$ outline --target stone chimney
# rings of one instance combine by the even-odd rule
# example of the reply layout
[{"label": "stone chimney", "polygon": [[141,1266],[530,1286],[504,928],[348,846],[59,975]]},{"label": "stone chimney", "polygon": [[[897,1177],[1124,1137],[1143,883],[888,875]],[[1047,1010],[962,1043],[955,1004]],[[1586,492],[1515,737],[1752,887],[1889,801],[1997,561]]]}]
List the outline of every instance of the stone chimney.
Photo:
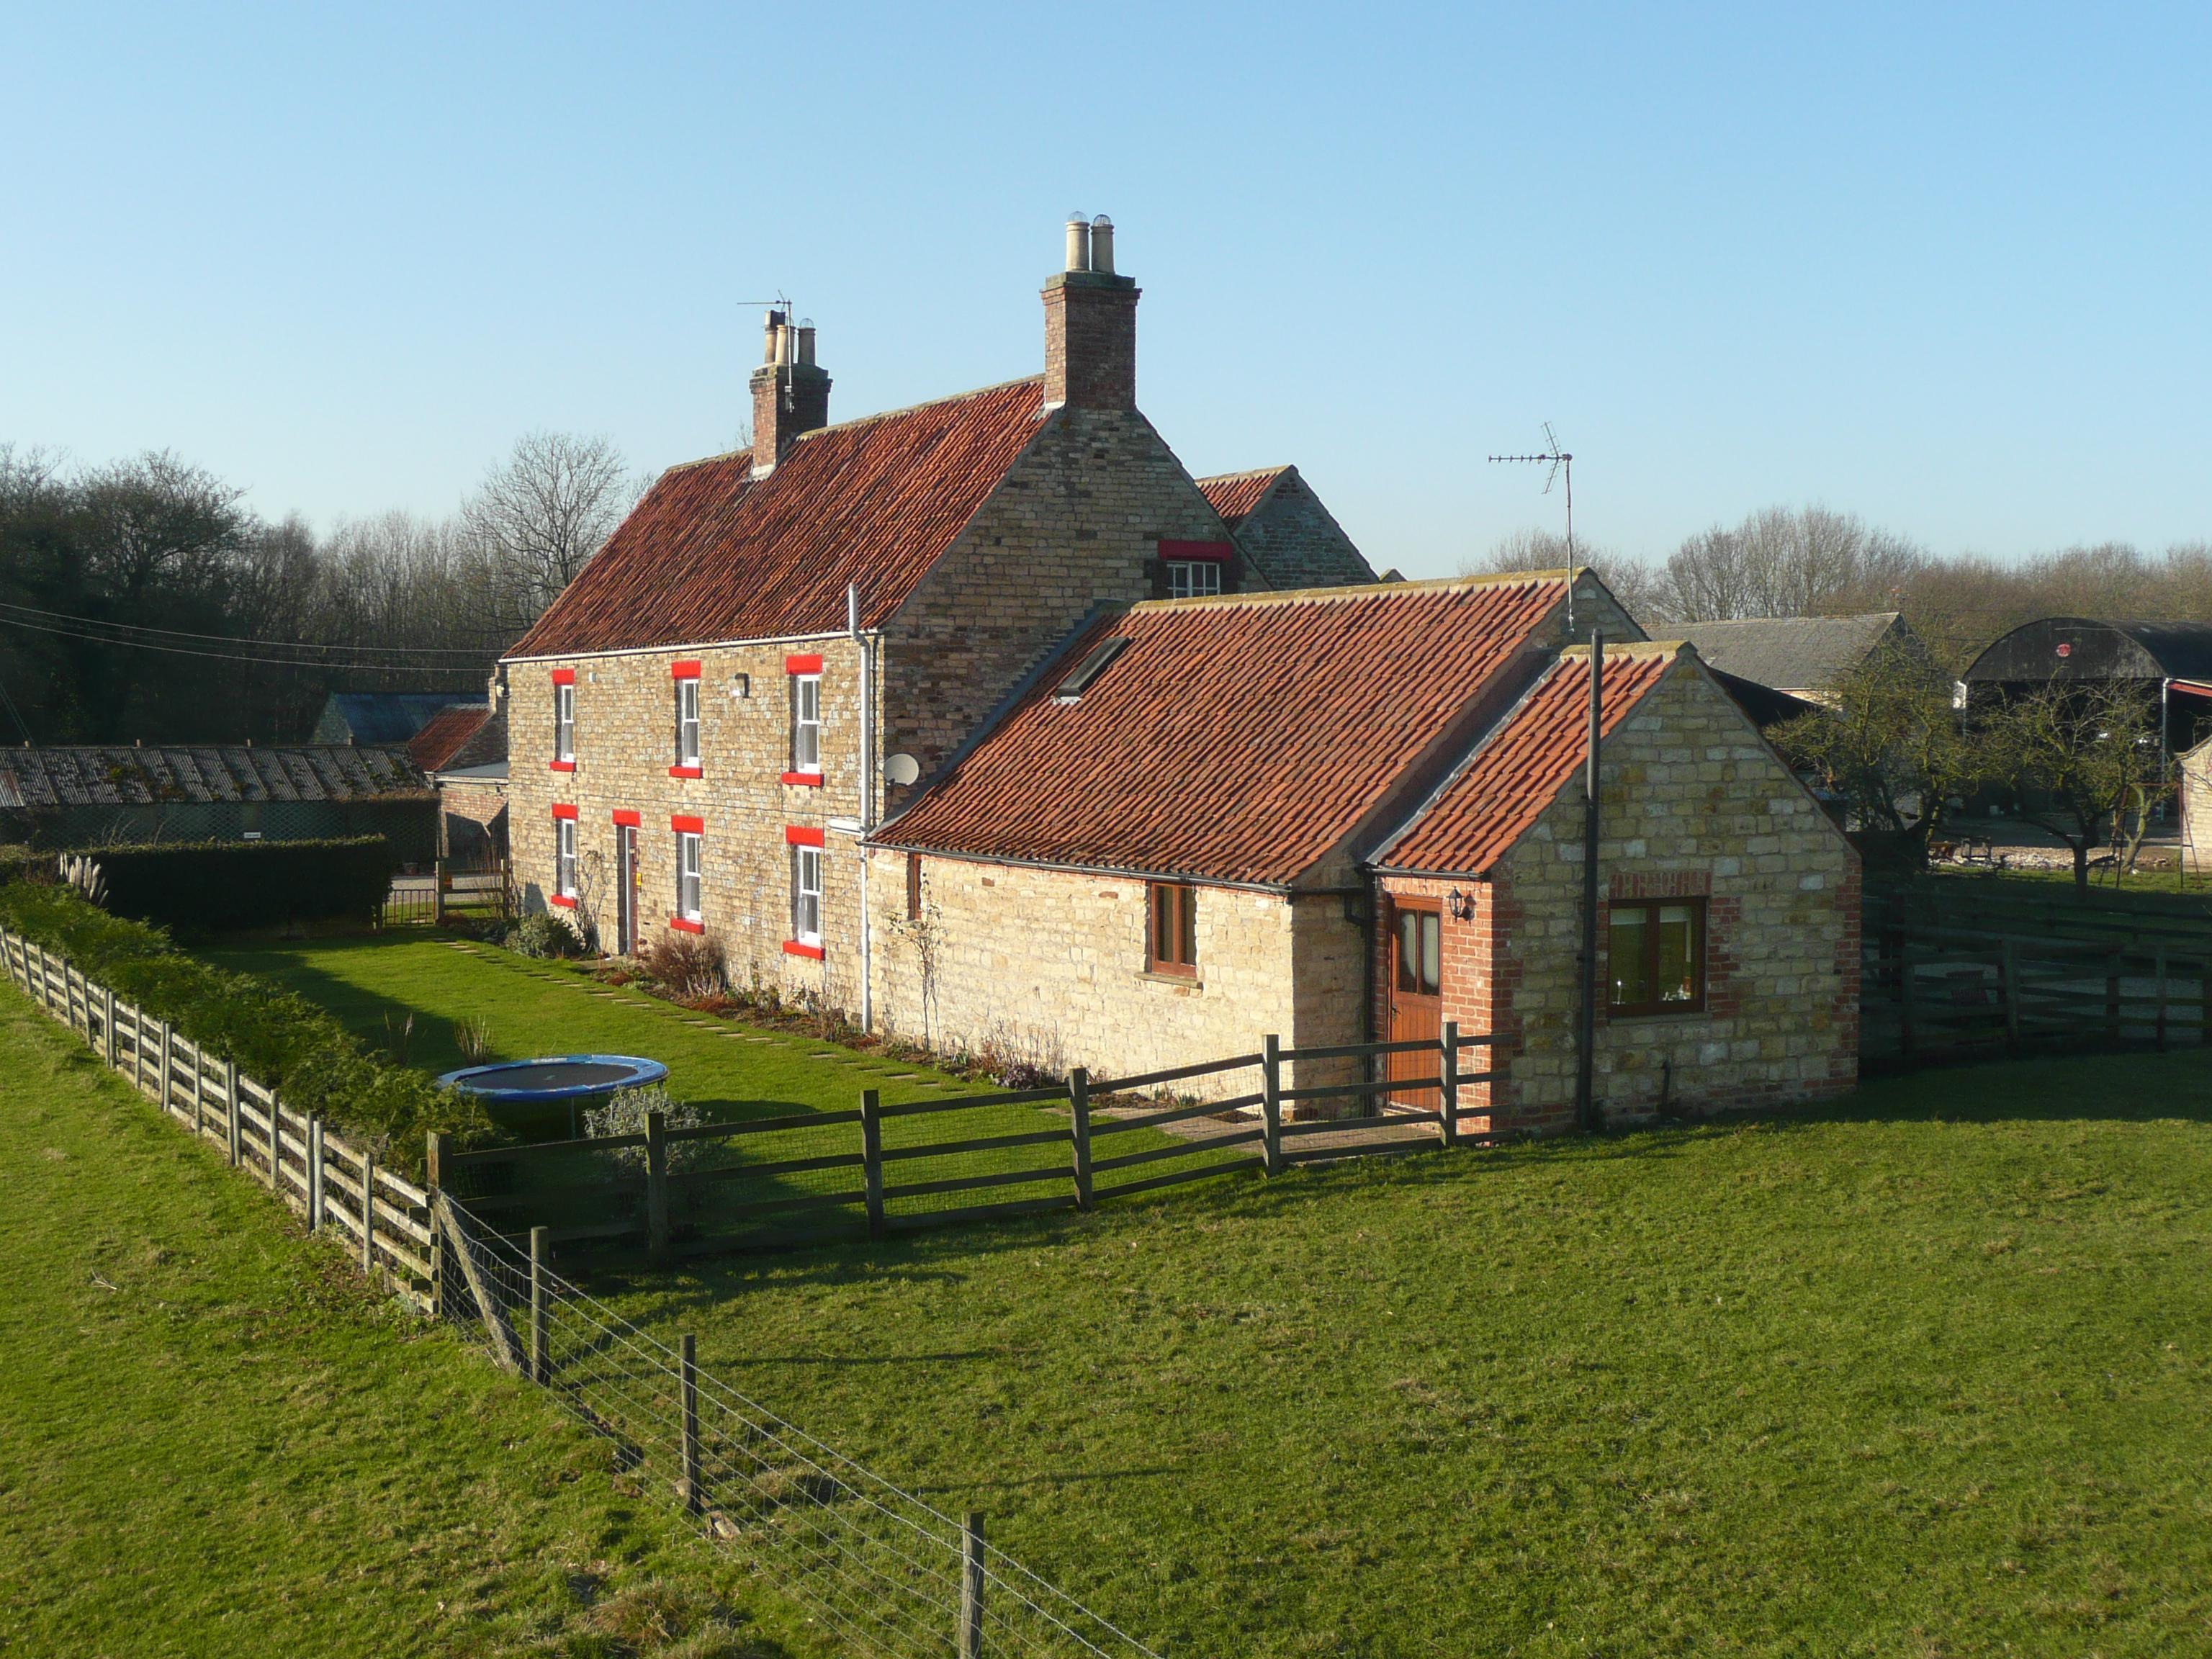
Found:
[{"label": "stone chimney", "polygon": [[830,378],[815,362],[815,329],[810,319],[793,325],[784,311],[770,310],[766,313],[764,361],[750,377],[753,400],[752,475],[757,479],[772,472],[800,434],[827,426]]},{"label": "stone chimney", "polygon": [[1076,213],[1066,222],[1066,268],[1047,280],[1042,291],[1047,324],[1044,403],[1047,410],[1064,405],[1079,409],[1130,410],[1135,409],[1135,315],[1139,292],[1132,278],[1114,273],[1114,228],[1105,215],[1091,221]]}]

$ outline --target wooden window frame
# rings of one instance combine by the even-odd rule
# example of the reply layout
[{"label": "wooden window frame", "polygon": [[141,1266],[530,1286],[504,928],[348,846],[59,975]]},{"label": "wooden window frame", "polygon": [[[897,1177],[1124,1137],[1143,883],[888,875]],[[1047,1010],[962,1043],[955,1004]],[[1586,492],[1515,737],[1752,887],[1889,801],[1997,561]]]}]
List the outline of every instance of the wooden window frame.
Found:
[{"label": "wooden window frame", "polygon": [[[1391,935],[1395,971],[1391,983],[1397,994],[1441,997],[1442,970],[1441,907],[1401,903],[1395,906]],[[1437,954],[1437,970],[1435,984],[1424,984],[1423,958],[1413,963],[1414,983],[1407,984],[1405,977],[1404,924],[1408,918],[1420,918],[1422,925],[1416,927],[1418,956],[1420,941],[1419,935],[1429,928],[1434,929]]]},{"label": "wooden window frame", "polygon": [[674,678],[673,684],[676,703],[676,737],[673,775],[697,776],[702,767],[702,732],[700,679],[695,675]]},{"label": "wooden window frame", "polygon": [[1187,979],[1196,979],[1199,973],[1195,934],[1195,885],[1187,883],[1147,882],[1146,901],[1146,971],[1152,974]]},{"label": "wooden window frame", "polygon": [[577,819],[572,816],[556,816],[556,866],[554,897],[573,904],[578,896],[580,857]]},{"label": "wooden window frame", "polygon": [[1170,559],[1164,562],[1169,598],[1179,599],[1220,596],[1225,590],[1225,562],[1218,560]]},{"label": "wooden window frame", "polygon": [[703,832],[680,829],[675,832],[676,853],[676,917],[694,923],[703,921]]},{"label": "wooden window frame", "polygon": [[[1708,999],[1709,906],[1705,896],[1610,901],[1607,908],[1607,1013],[1614,1018],[1702,1014],[1705,1011]],[[1646,981],[1656,992],[1658,987],[1659,913],[1668,908],[1687,908],[1693,916],[1694,939],[1691,957],[1693,973],[1693,994],[1686,1000],[1658,1000],[1633,1003],[1613,1000],[1616,980],[1613,969],[1613,921],[1616,917],[1630,912],[1645,912],[1644,965]]]},{"label": "wooden window frame", "polygon": [[[821,698],[821,673],[800,672],[790,674],[791,715],[790,771],[793,775],[811,780],[823,776]],[[813,757],[811,762],[802,759],[801,733],[811,732]],[[811,686],[813,710],[811,720],[804,712],[807,688]]]},{"label": "wooden window frame", "polygon": [[[792,943],[817,949],[823,948],[824,913],[823,848],[818,844],[793,843],[790,848],[792,861]],[[811,901],[813,927],[805,926],[806,909]],[[813,880],[811,888],[806,879],[811,866]]]},{"label": "wooden window frame", "polygon": [[573,767],[575,757],[575,686],[572,680],[554,684],[554,749],[553,762],[556,766]]},{"label": "wooden window frame", "polygon": [[923,898],[922,854],[909,852],[907,855],[905,878],[906,919],[909,922],[920,922],[923,914]]}]

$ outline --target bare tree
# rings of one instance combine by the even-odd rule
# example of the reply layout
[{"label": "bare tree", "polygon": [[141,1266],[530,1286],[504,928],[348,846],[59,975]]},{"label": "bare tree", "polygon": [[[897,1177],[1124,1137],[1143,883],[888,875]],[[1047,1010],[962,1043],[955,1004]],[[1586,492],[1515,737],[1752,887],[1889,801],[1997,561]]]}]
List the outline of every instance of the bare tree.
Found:
[{"label": "bare tree", "polygon": [[1589,568],[1627,611],[1641,623],[1660,611],[1661,580],[1649,567],[1615,550],[1577,541],[1571,558],[1565,536],[1543,529],[1523,529],[1502,537],[1486,553],[1471,556],[1462,563],[1462,574],[1470,575],[1568,568],[1571,565]]},{"label": "bare tree", "polygon": [[1834,614],[1850,610],[1897,609],[1906,582],[1929,562],[1926,555],[1908,539],[1869,526],[1856,515],[1809,506],[1800,509],[1771,507],[1753,514],[1734,528],[1717,526],[1688,538],[1667,562],[1659,599],[1669,620],[1689,621]]},{"label": "bare tree", "polygon": [[519,607],[506,621],[514,632],[527,625],[580,571],[611,533],[640,493],[620,453],[606,438],[538,431],[520,438],[506,460],[495,466],[462,509],[463,524],[500,567],[501,596]]},{"label": "bare tree", "polygon": [[2013,696],[1982,718],[1978,737],[1989,758],[1990,775],[2008,789],[2020,818],[2055,836],[2071,849],[2075,889],[2087,891],[2090,851],[2109,842],[2138,847],[2150,810],[2169,790],[2160,781],[2156,705],[2148,692],[2128,682],[2069,682],[2056,680],[2024,695]]}]

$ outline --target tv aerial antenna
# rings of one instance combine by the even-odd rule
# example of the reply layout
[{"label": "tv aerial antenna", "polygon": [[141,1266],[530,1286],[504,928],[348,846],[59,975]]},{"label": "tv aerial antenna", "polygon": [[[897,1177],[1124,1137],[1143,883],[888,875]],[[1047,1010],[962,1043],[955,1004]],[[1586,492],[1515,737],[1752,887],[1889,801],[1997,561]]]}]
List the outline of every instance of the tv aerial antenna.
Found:
[{"label": "tv aerial antenna", "polygon": [[1516,454],[1491,454],[1486,459],[1492,464],[1541,464],[1549,466],[1542,493],[1549,495],[1555,483],[1564,484],[1566,555],[1569,571],[1568,625],[1570,638],[1573,629],[1573,586],[1572,572],[1576,563],[1572,507],[1571,465],[1574,456],[1561,447],[1550,422],[1542,426],[1547,444],[1542,453]]}]

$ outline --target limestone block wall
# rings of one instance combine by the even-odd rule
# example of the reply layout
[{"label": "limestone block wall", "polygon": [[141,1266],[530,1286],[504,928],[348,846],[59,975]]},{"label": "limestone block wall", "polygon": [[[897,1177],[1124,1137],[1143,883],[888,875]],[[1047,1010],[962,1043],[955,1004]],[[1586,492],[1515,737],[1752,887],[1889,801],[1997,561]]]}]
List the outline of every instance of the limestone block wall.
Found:
[{"label": "limestone block wall", "polygon": [[1227,540],[1227,532],[1186,470],[1141,413],[1064,407],[1044,417],[1037,438],[885,629],[886,743],[918,757],[924,778],[995,708],[1020,678],[1099,601],[1136,602],[1152,594],[1147,564],[1157,558],[1159,539]]},{"label": "limestone block wall", "polygon": [[2181,854],[2185,869],[2195,874],[2212,869],[2212,743],[2202,744],[2181,757],[2179,773]]},{"label": "limestone block wall", "polygon": [[[1279,895],[1201,885],[1194,896],[1199,976],[1193,981],[1146,972],[1146,883],[1131,879],[878,851],[870,887],[877,926],[875,1009],[880,1026],[946,1049],[993,1050],[1056,1071],[1081,1063],[1102,1079],[1255,1052],[1267,1031],[1293,1042],[1336,1040],[1304,1033],[1346,1030],[1358,1012],[1357,929],[1346,975],[1340,940],[1318,901],[1291,902]],[[1302,1017],[1297,966],[1302,945],[1326,958],[1323,971],[1356,987],[1340,1007],[1317,988]],[[1218,1098],[1257,1089],[1255,1072],[1194,1080],[1191,1091]],[[923,921],[906,920],[907,860],[920,856]]]},{"label": "limestone block wall", "polygon": [[1238,523],[1234,532],[1238,545],[1273,587],[1291,589],[1373,583],[1376,574],[1350,538],[1295,468],[1278,482],[1258,507]]},{"label": "limestone block wall", "polygon": [[[1655,1112],[1663,1088],[1670,1107],[1692,1113],[1806,1101],[1848,1091],[1857,1077],[1860,873],[1856,854],[1721,690],[1694,665],[1679,664],[1605,744],[1600,862],[1607,900],[1698,896],[1707,903],[1707,1001],[1702,1013],[1615,1018],[1600,1010],[1595,1091],[1609,1121],[1632,1120]],[[1392,894],[1446,900],[1455,890],[1473,901],[1473,916],[1455,921],[1443,906],[1443,1013],[1469,1032],[1494,1032],[1507,1040],[1505,1075],[1481,1103],[1500,1131],[1572,1127],[1583,805],[1578,783],[1569,785],[1485,883],[1383,878],[1385,911]],[[1388,922],[1377,930],[1377,1009],[1387,1009]],[[1607,929],[1600,926],[1599,984],[1608,984]]]},{"label": "limestone block wall", "polygon": [[[676,905],[676,815],[701,820],[703,925],[722,942],[735,981],[760,982],[858,1007],[859,860],[851,823],[860,814],[859,647],[839,636],[511,664],[509,834],[516,881],[528,908],[545,908],[554,882],[554,804],[576,807],[582,893],[573,916],[610,949],[615,934],[616,812],[638,813],[639,911],[646,938],[666,931]],[[818,961],[790,954],[791,861],[786,830],[794,827],[823,833],[824,956]],[[791,684],[786,659],[794,654],[822,657],[822,783],[817,787],[783,783],[791,760]],[[675,663],[700,663],[701,776],[675,778]],[[553,670],[576,673],[574,769],[553,771]]]}]

